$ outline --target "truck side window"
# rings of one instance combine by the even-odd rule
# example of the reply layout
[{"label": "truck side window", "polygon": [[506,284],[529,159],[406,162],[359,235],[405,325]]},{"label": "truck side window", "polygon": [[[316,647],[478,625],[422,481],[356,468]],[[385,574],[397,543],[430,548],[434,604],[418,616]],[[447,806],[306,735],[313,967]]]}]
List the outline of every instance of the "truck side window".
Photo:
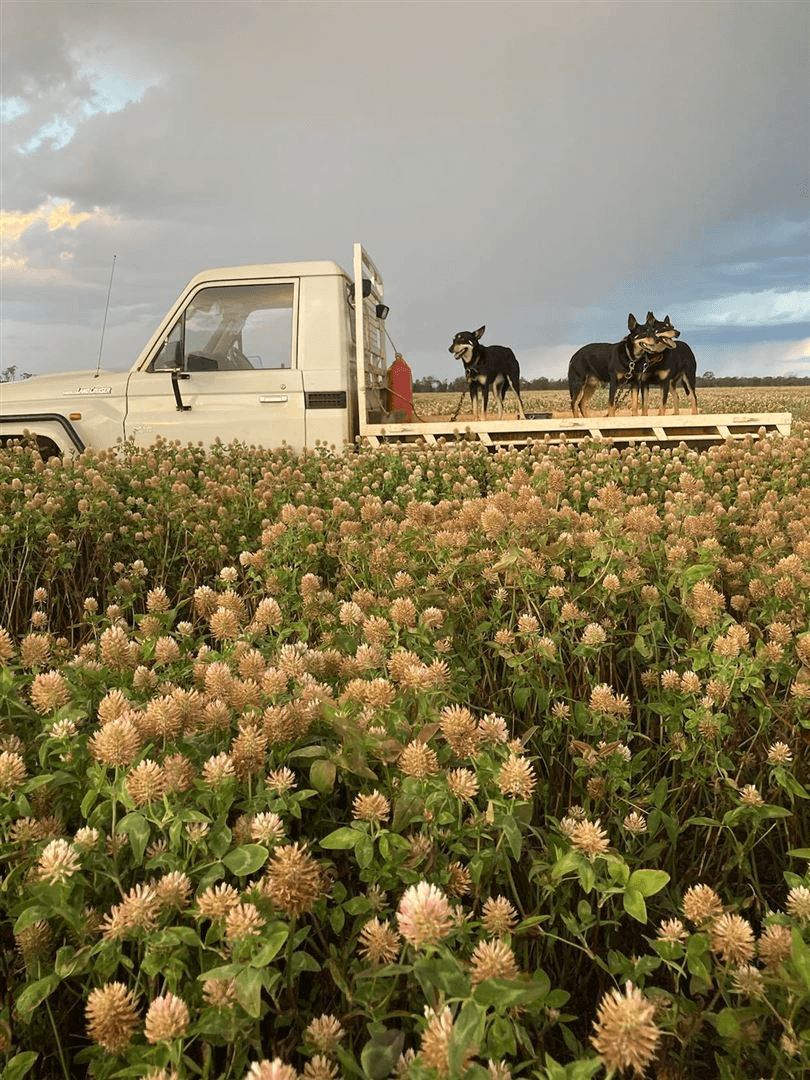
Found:
[{"label": "truck side window", "polygon": [[152,362],[150,370],[155,371],[169,371],[181,368],[182,354],[182,327],[183,320],[181,319],[174,326],[165,340],[158,354]]},{"label": "truck side window", "polygon": [[182,361],[182,369],[191,372],[290,368],[293,363],[293,324],[294,284],[278,282],[270,284],[219,286],[205,288],[196,293],[168,337],[152,364],[152,371],[169,370],[178,365],[175,356]]}]

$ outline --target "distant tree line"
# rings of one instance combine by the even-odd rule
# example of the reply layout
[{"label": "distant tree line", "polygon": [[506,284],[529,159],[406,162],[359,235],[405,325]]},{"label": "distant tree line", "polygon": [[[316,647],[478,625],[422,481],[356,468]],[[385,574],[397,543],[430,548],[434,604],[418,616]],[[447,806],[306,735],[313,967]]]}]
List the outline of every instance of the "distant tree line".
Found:
[{"label": "distant tree line", "polygon": [[[710,370],[697,376],[696,383],[698,387],[712,387],[764,386],[769,387],[792,386],[810,386],[810,376],[800,376],[793,374],[760,377],[750,375],[717,377]],[[427,376],[413,380],[413,392],[418,393],[438,393],[461,392],[467,389],[466,379],[461,375],[451,380]],[[521,390],[534,391],[568,390],[567,378],[551,379],[544,377],[529,380],[521,376],[520,382]]]}]

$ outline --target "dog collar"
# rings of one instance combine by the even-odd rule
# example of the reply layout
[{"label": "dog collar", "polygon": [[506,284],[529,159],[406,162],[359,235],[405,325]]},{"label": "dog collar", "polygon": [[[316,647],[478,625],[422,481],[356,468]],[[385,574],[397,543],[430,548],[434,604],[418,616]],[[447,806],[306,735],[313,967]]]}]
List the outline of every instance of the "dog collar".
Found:
[{"label": "dog collar", "polygon": [[628,363],[628,372],[632,375],[638,362],[633,356],[631,349],[628,346],[627,342],[625,342],[625,351]]}]

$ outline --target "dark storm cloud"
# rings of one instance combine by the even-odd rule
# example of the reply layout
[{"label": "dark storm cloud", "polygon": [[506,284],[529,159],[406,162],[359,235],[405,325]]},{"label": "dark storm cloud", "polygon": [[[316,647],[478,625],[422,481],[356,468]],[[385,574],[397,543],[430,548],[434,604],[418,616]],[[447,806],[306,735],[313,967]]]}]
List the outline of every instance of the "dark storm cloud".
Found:
[{"label": "dark storm cloud", "polygon": [[[19,249],[33,268],[66,267],[68,284],[23,277],[7,286],[7,301],[28,318],[95,327],[114,251],[118,256],[111,326],[156,321],[187,278],[204,266],[328,257],[347,264],[354,239],[365,242],[384,273],[396,344],[436,374],[453,373],[445,339],[457,329],[486,322],[492,334],[525,350],[622,334],[628,311],[690,304],[752,291],[806,289],[807,7],[799,4],[438,3],[422,4],[143,4],[5,4],[4,96],[24,98],[31,110],[6,126],[3,172],[6,209],[29,213],[49,198],[68,199],[78,212],[100,207],[109,215],[68,232],[25,232]],[[111,113],[82,114],[105,58],[141,85],[139,98]],[[20,154],[14,148],[39,131],[60,106],[77,128],[65,147]]]}]

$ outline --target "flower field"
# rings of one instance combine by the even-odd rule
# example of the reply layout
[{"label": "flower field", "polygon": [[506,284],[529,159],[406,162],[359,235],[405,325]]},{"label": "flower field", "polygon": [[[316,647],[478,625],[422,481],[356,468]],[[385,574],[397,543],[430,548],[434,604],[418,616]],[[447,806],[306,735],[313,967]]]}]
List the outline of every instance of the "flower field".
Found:
[{"label": "flower field", "polygon": [[[540,445],[491,455],[477,443],[347,454],[165,444],[42,461],[24,446],[0,451],[0,1058],[4,1079],[385,1080],[389,1077],[564,1080],[642,1075],[659,1080],[798,1078],[810,1067],[810,424],[796,418],[790,438],[752,438],[695,452],[682,448]],[[756,404],[747,389],[745,411],[809,412],[810,394]]]}]

